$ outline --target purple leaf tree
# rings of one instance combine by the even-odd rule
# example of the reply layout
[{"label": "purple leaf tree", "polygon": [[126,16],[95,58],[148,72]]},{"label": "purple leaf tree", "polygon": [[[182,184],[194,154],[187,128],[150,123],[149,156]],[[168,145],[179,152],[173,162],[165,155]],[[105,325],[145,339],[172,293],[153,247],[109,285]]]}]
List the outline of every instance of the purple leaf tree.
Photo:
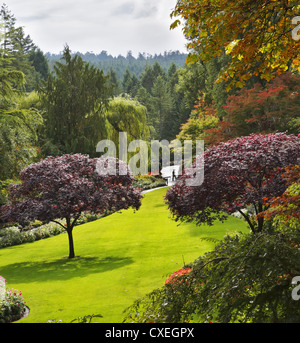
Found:
[{"label": "purple leaf tree", "polygon": [[[132,186],[133,179],[129,169],[123,161],[110,158],[92,159],[85,155],[77,154],[71,155],[67,154],[56,158],[49,157],[24,169],[20,174],[21,183],[16,185],[10,185],[10,202],[2,207],[2,218],[6,221],[18,222],[31,221],[36,219],[47,222],[52,221],[57,223],[65,228],[68,234],[69,242],[69,258],[75,258],[72,230],[82,212],[103,213],[125,209],[131,207],[138,210],[141,204],[142,193]],[[107,164],[114,167],[114,172],[109,174]],[[66,219],[66,226],[60,223],[57,219]]]},{"label": "purple leaf tree", "polygon": [[[238,211],[246,219],[253,233],[262,231],[264,224],[264,218],[256,215],[268,209],[263,199],[282,195],[287,187],[283,175],[285,166],[300,164],[300,139],[294,135],[287,135],[283,133],[261,134],[237,138],[210,148],[204,154],[204,181],[200,186],[188,187],[186,181],[190,176],[184,173],[174,186],[168,190],[165,200],[176,221],[194,221],[199,225],[204,222],[210,225],[216,220],[225,220],[228,215]],[[251,205],[255,214],[248,213],[243,210]]]}]

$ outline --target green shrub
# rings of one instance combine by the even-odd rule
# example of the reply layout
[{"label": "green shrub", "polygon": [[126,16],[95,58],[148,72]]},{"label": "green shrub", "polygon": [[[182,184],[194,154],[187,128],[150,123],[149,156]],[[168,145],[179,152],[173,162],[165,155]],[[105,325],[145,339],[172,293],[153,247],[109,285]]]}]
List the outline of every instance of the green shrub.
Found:
[{"label": "green shrub", "polygon": [[11,183],[15,183],[13,184],[19,183],[18,179],[17,181],[12,179],[8,179],[6,180],[0,180],[0,206],[6,204],[8,200],[8,193],[9,195],[8,187]]},{"label": "green shrub", "polygon": [[[52,222],[45,224],[41,225],[41,222],[37,221],[29,224],[25,227],[18,226],[4,227],[0,230],[0,248],[11,246],[18,245],[25,243],[32,242],[42,239],[48,238],[66,232],[64,228],[56,223]],[[111,213],[99,214],[83,213],[77,221],[75,225],[79,225],[99,219]],[[60,220],[61,224],[64,224],[64,220]]]},{"label": "green shrub", "polygon": [[268,323],[279,322],[300,322],[300,308],[298,302],[292,299],[292,279],[300,274],[299,264],[300,256],[300,232],[297,228],[285,227],[278,227],[272,231],[243,235],[235,234],[227,236],[215,246],[214,250],[200,257],[188,266],[192,271],[185,275],[180,275],[179,282],[168,284],[161,288],[155,290],[143,298],[136,300],[134,304],[126,310],[125,322],[168,322],[177,323],[189,321],[206,322],[219,322],[223,323],[232,322],[264,322]]},{"label": "green shrub", "polygon": [[141,189],[146,190],[158,187],[166,186],[166,181],[160,177],[159,176],[147,175],[138,175],[140,176],[136,176],[134,182],[134,186],[138,188],[143,188]]},{"label": "green shrub", "polygon": [[17,245],[22,244],[24,240],[24,238],[18,227],[14,226],[12,227],[8,227],[1,230],[0,231],[0,247],[3,247]]},{"label": "green shrub", "polygon": [[76,223],[76,227],[78,225],[86,224],[85,223],[100,219],[101,218],[105,216],[111,214],[109,213],[102,214],[86,213],[82,213],[80,217],[78,219]]},{"label": "green shrub", "polygon": [[57,235],[66,231],[62,227],[55,223],[49,223],[40,226],[34,229],[23,231],[21,231],[19,227],[16,226],[4,228],[0,230],[0,248],[4,248],[10,246],[19,245],[24,243],[33,242],[42,239]]}]

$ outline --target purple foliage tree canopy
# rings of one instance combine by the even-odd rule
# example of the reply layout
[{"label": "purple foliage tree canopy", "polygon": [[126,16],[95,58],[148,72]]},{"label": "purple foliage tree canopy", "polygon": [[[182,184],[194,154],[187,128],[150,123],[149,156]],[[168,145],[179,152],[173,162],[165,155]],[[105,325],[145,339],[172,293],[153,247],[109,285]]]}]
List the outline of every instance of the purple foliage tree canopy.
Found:
[{"label": "purple foliage tree canopy", "polygon": [[176,184],[168,190],[165,198],[169,208],[176,220],[185,221],[194,221],[199,225],[204,222],[210,225],[216,220],[225,220],[228,215],[238,211],[244,216],[253,232],[259,232],[263,229],[264,219],[253,216],[242,210],[252,205],[255,214],[262,212],[268,208],[264,203],[264,198],[282,195],[287,187],[282,175],[285,166],[299,164],[300,156],[300,139],[296,136],[279,133],[265,135],[261,134],[237,138],[210,148],[204,154],[204,181],[200,186],[188,187],[185,182],[189,175],[183,174]]},{"label": "purple foliage tree canopy", "polygon": [[[87,156],[79,154],[65,155],[55,158],[49,157],[24,169],[20,174],[21,183],[10,187],[10,202],[2,208],[2,218],[7,221],[19,222],[30,221],[37,219],[43,221],[54,221],[66,218],[66,229],[69,239],[69,258],[75,257],[72,230],[82,212],[103,213],[107,211],[115,211],[131,207],[138,210],[141,204],[142,193],[132,186],[133,179],[129,169],[125,163],[116,159],[96,158],[92,159]],[[99,173],[99,162],[102,162],[102,170],[110,162],[114,162],[115,175]]]}]

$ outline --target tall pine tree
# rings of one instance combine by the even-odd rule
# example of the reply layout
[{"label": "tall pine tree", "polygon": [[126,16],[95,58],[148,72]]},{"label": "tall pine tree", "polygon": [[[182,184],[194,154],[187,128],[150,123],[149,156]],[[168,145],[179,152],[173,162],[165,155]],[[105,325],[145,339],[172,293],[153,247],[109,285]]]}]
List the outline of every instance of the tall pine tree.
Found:
[{"label": "tall pine tree", "polygon": [[164,134],[164,128],[165,120],[169,115],[173,109],[173,105],[171,96],[166,83],[160,74],[156,79],[152,89],[152,94],[150,107],[151,109],[151,115],[150,119],[152,124],[156,131],[156,138],[160,140],[165,139]]},{"label": "tall pine tree", "polygon": [[[48,75],[48,63],[45,57],[41,51],[37,49],[36,45],[33,42],[29,35],[26,36],[22,27],[16,27],[16,20],[14,16],[5,4],[3,4],[0,11],[1,30],[3,55],[11,60],[6,64],[6,68],[10,68],[14,70],[18,70],[25,74],[26,79],[26,83],[25,85],[26,91],[31,91],[40,83],[41,79],[46,79]],[[41,64],[44,70],[41,73]],[[37,62],[37,58],[39,58],[39,62]],[[35,56],[36,54],[40,56]]]},{"label": "tall pine tree", "polygon": [[92,156],[96,154],[96,146],[99,140],[103,139],[105,132],[105,121],[103,117],[104,109],[112,95],[112,88],[108,83],[109,77],[104,75],[103,71],[86,63],[77,55],[72,57],[70,49],[66,46],[63,53],[62,61],[55,64],[55,74],[49,77],[45,88],[42,92],[42,98],[46,112],[45,118],[46,134],[50,141],[46,142],[46,149],[56,147],[57,153],[86,153]]}]

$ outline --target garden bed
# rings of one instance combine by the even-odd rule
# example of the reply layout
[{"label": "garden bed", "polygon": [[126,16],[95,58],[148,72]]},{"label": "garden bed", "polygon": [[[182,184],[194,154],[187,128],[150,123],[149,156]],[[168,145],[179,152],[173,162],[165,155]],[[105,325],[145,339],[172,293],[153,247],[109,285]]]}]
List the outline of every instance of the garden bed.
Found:
[{"label": "garden bed", "polygon": [[16,322],[21,320],[27,317],[28,317],[28,316],[30,312],[30,311],[29,307],[25,306],[25,308],[23,314],[22,313],[20,318],[19,316],[16,318],[12,318],[14,319],[10,322]]},{"label": "garden bed", "polygon": [[165,186],[167,185],[166,180],[158,176],[148,175],[139,175],[134,178],[134,187],[141,188],[142,190],[146,190],[155,188]]},{"label": "garden bed", "polygon": [[5,282],[6,280],[0,275],[0,292],[1,290],[0,299],[0,323],[9,323],[17,321],[23,319],[29,315],[29,308],[24,304],[26,303],[23,298],[21,292],[15,289],[6,289]]}]

